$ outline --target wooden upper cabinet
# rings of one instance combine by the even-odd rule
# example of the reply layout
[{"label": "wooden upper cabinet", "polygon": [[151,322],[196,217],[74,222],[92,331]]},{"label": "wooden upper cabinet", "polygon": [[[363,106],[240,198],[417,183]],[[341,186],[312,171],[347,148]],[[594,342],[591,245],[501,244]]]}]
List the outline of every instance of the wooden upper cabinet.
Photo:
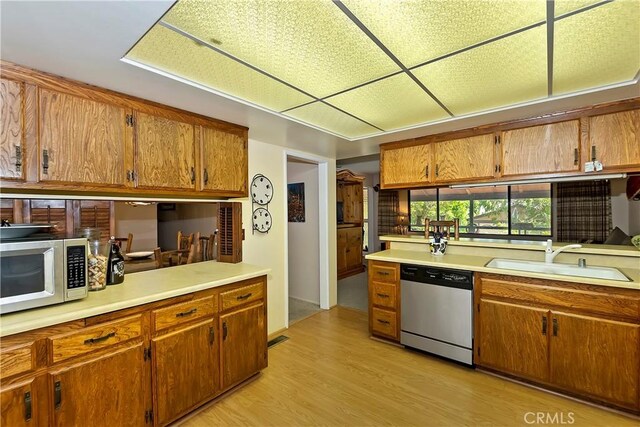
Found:
[{"label": "wooden upper cabinet", "polygon": [[125,153],[127,133],[127,110],[118,106],[40,88],[39,93],[39,173],[39,181],[78,183],[101,186],[124,186],[126,181]]},{"label": "wooden upper cabinet", "polygon": [[634,409],[640,408],[639,396],[640,384],[640,325],[578,315],[552,312],[552,322],[549,326],[551,338],[550,380],[563,388],[580,394],[584,394]]},{"label": "wooden upper cabinet", "polygon": [[144,113],[136,112],[135,119],[136,161],[136,172],[137,186],[142,188],[181,189],[194,190],[196,179],[194,145],[194,125]]},{"label": "wooden upper cabinet", "polygon": [[496,166],[494,137],[493,133],[465,138],[451,140],[435,143],[434,147],[435,152],[434,171],[435,182],[445,182],[475,179],[486,179],[494,176]]},{"label": "wooden upper cabinet", "polygon": [[201,173],[201,191],[215,191],[247,195],[248,158],[247,139],[246,132],[234,133],[208,127],[198,126],[201,145],[202,160]]},{"label": "wooden upper cabinet", "polygon": [[381,188],[416,187],[423,186],[431,182],[430,178],[432,157],[432,144],[420,144],[405,147],[391,148],[381,148],[380,158],[381,176]]},{"label": "wooden upper cabinet", "polygon": [[595,153],[595,159],[603,163],[604,169],[623,168],[636,168],[640,166],[640,109],[637,109],[604,115],[588,117],[588,138],[586,161],[592,159]]},{"label": "wooden upper cabinet", "polygon": [[500,140],[500,145],[502,153],[502,176],[572,172],[580,172],[580,124],[578,119],[550,124],[510,130],[502,132]]},{"label": "wooden upper cabinet", "polygon": [[0,79],[0,107],[1,111],[0,116],[1,123],[0,134],[0,178],[9,179],[24,179],[24,174],[23,160],[24,152],[24,130],[23,126],[24,120],[24,84],[15,81],[4,79]]},{"label": "wooden upper cabinet", "polygon": [[359,183],[355,184],[345,184],[341,187],[343,206],[343,218],[345,223],[361,224],[363,221],[363,193],[362,195],[363,188],[362,184]]},{"label": "wooden upper cabinet", "polygon": [[548,381],[548,334],[550,330],[549,311],[543,309],[481,299],[479,308],[481,316],[476,345],[478,357],[476,363],[530,379]]}]

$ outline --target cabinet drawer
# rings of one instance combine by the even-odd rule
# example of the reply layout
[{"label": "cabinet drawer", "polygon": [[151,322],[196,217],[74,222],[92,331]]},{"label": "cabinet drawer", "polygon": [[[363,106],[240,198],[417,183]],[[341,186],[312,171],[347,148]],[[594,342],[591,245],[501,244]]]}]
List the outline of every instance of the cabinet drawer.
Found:
[{"label": "cabinet drawer", "polygon": [[263,283],[259,282],[221,293],[220,296],[220,306],[221,312],[237,306],[250,302],[262,299],[263,297]]},{"label": "cabinet drawer", "polygon": [[34,369],[35,351],[35,342],[30,342],[30,343],[13,347],[3,350],[0,354],[0,374],[2,378],[6,378],[15,375],[28,372]]},{"label": "cabinet drawer", "polygon": [[374,280],[379,282],[394,283],[399,283],[399,264],[393,263],[381,262],[375,261],[371,262],[369,276]]},{"label": "cabinet drawer", "polygon": [[396,285],[392,284],[373,282],[371,286],[371,300],[373,305],[390,308],[396,310]]},{"label": "cabinet drawer", "polygon": [[88,353],[139,337],[142,335],[142,321],[141,316],[133,316],[120,320],[102,324],[69,333],[48,338],[49,352],[50,363],[55,363],[73,357]]},{"label": "cabinet drawer", "polygon": [[152,321],[156,332],[170,327],[176,325],[192,321],[192,320],[207,317],[212,317],[215,312],[214,296],[208,296],[208,297],[197,299],[190,301],[155,310],[152,313]]},{"label": "cabinet drawer", "polygon": [[398,339],[397,326],[397,319],[396,312],[387,310],[379,309],[374,307],[372,310],[372,335],[379,335],[395,339]]}]

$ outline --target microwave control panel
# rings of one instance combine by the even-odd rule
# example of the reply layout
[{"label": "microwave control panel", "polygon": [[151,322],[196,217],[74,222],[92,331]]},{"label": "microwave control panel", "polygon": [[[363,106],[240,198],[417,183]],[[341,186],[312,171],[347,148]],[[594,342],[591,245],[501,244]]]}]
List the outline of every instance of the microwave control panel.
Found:
[{"label": "microwave control panel", "polygon": [[86,246],[69,246],[67,249],[67,289],[81,288],[86,286],[86,250],[87,250]]}]

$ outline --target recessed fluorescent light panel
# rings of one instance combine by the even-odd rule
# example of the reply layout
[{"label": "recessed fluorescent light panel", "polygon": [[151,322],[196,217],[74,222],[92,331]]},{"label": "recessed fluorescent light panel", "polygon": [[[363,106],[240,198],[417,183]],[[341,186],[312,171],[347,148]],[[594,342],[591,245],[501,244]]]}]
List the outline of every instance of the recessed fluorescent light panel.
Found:
[{"label": "recessed fluorescent light panel", "polygon": [[591,0],[556,0],[550,8],[545,0],[450,0],[442,1],[390,0],[180,0],[128,51],[123,60],[345,138],[353,140],[532,102],[635,81],[640,67],[640,2],[636,0],[595,1]]}]

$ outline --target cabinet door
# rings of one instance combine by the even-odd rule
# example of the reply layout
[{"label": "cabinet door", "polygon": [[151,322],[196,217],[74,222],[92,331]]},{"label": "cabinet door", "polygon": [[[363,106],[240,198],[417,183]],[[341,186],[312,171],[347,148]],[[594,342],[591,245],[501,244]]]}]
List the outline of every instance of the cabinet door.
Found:
[{"label": "cabinet door", "polygon": [[194,190],[195,184],[194,125],[137,112],[135,121],[137,186],[148,188],[183,189]]},{"label": "cabinet door", "polygon": [[343,186],[342,197],[344,213],[344,223],[350,223],[361,224],[363,220],[363,197],[362,192],[363,188],[361,184],[345,184]]},{"label": "cabinet door", "polygon": [[640,325],[570,314],[554,313],[551,317],[553,322],[549,329],[552,334],[550,355],[551,377],[552,382],[568,390],[602,399],[628,408],[638,408],[638,398],[640,375]]},{"label": "cabinet door", "polygon": [[337,229],[337,270],[338,274],[339,274],[348,270],[347,256],[348,242],[348,229]]},{"label": "cabinet door", "polygon": [[222,388],[225,389],[251,376],[267,366],[267,346],[266,323],[263,302],[255,305],[220,316],[220,322],[222,334],[221,355]]},{"label": "cabinet door", "polygon": [[109,201],[97,201],[81,200],[74,202],[74,220],[75,228],[87,228],[85,227],[98,228],[100,231],[100,239],[107,240],[114,234],[115,228],[113,223],[114,219],[112,215],[113,211],[113,202]]},{"label": "cabinet door", "polygon": [[0,421],[0,425],[14,427],[25,426],[44,425],[38,422],[40,417],[39,410],[43,405],[39,400],[41,397],[34,377],[23,382],[0,389],[0,406],[1,412]]},{"label": "cabinet door", "polygon": [[501,139],[502,161],[502,176],[567,172],[573,172],[580,171],[580,162],[579,158],[580,146],[580,128],[578,119],[570,121],[517,129],[502,132]]},{"label": "cabinet door", "polygon": [[152,354],[154,367],[156,415],[159,424],[164,425],[208,398],[214,395],[220,386],[217,326],[216,322],[212,319],[176,331],[152,340]]},{"label": "cabinet door", "polygon": [[243,195],[247,194],[248,159],[247,150],[247,140],[245,134],[232,133],[212,128],[199,126],[200,132],[202,156],[202,190],[208,190]]},{"label": "cabinet door", "polygon": [[434,169],[435,182],[441,182],[456,181],[474,179],[482,179],[493,178],[497,163],[495,160],[495,146],[493,134],[486,134],[472,137],[439,142],[434,145],[435,155],[435,171]]},{"label": "cabinet door", "polygon": [[74,232],[69,225],[70,221],[72,224],[72,216],[70,212],[70,203],[65,200],[42,200],[32,199],[27,202],[28,207],[25,217],[25,222],[30,223],[49,223],[55,225],[49,232],[58,238],[64,238],[68,237],[68,233]]},{"label": "cabinet door", "polygon": [[548,348],[549,314],[547,310],[481,299],[480,304],[478,336],[476,340],[478,364],[530,379],[548,381]]},{"label": "cabinet door", "polygon": [[24,89],[23,84],[15,81],[4,79],[0,79],[0,118],[1,122],[0,137],[0,178],[17,179],[23,179],[24,176],[22,164],[24,144],[24,131],[23,127],[24,119]]},{"label": "cabinet door", "polygon": [[92,359],[63,367],[50,373],[48,388],[53,401],[52,426],[75,426],[90,425],[94,427],[103,426],[145,426],[145,412],[150,410],[150,396],[148,371],[149,367],[144,360],[143,343],[135,344]]},{"label": "cabinet door", "polygon": [[346,261],[346,266],[347,270],[355,269],[359,268],[362,264],[362,229],[363,228],[359,227],[347,229],[347,238]]},{"label": "cabinet door", "polygon": [[381,149],[381,188],[386,188],[416,186],[422,186],[427,183],[431,182],[430,178],[432,157],[432,151],[431,144],[421,144],[412,146],[397,148],[385,148]]},{"label": "cabinet door", "polygon": [[603,163],[605,169],[609,169],[619,167],[623,168],[640,166],[640,109],[590,117],[589,122],[589,139],[588,152],[589,160],[595,153],[595,158]]},{"label": "cabinet door", "polygon": [[126,118],[127,111],[121,107],[61,93],[40,89],[39,94],[39,181],[79,183],[87,185],[124,186],[126,180],[125,153],[126,140],[128,136]]}]

